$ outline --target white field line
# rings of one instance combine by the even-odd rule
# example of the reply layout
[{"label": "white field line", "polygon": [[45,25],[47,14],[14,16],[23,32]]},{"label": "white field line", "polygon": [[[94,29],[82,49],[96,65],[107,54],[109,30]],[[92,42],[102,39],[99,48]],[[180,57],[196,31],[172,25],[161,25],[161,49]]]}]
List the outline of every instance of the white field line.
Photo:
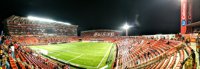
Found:
[{"label": "white field line", "polygon": [[67,63],[78,66],[82,66],[94,69],[95,67],[96,69],[96,67],[84,65],[74,63],[63,60],[56,58],[57,59],[66,63]]},{"label": "white field line", "polygon": [[54,56],[59,56],[61,54],[57,54]]},{"label": "white field line", "polygon": [[65,50],[61,52],[68,52],[76,54],[80,54],[82,53],[74,52],[69,50]]},{"label": "white field line", "polygon": [[[110,48],[112,48],[112,46],[110,46],[110,48],[107,51],[106,53],[98,65],[97,68],[99,68],[100,65],[101,65],[106,56],[110,52]],[[112,45],[112,44],[111,44]]]},{"label": "white field line", "polygon": [[[84,55],[82,54],[79,56],[76,57],[67,61],[64,60],[56,58],[56,59],[66,62],[66,63],[69,63],[73,65],[77,65],[77,66],[84,66],[84,67],[88,67],[88,68],[97,68],[92,66],[82,65],[81,64],[76,64],[76,63],[68,62],[74,60]],[[56,56],[60,55],[60,54],[57,54]],[[55,58],[55,57],[54,58]]]},{"label": "white field line", "polygon": [[76,59],[82,56],[83,54],[80,55],[72,59],[68,60],[68,62]]},{"label": "white field line", "polygon": [[63,52],[67,52],[76,54],[80,54],[82,53],[72,52],[74,51],[64,50],[66,51],[54,50],[57,52],[48,52],[51,53]]},{"label": "white field line", "polygon": [[[73,60],[71,59],[67,61],[56,58],[57,59],[63,61],[67,63],[69,63],[73,65],[82,66],[90,68],[96,68],[96,67],[84,65],[73,63],[68,61],[72,61]],[[84,55],[82,53],[81,55],[74,58],[73,59],[74,60]],[[59,53],[58,55],[60,55]]]},{"label": "white field line", "polygon": [[107,65],[101,68],[99,69],[105,69],[109,66]]},{"label": "white field line", "polygon": [[89,68],[96,69],[96,67],[90,66],[85,65],[77,64],[70,62],[70,64],[78,66],[83,66]]}]

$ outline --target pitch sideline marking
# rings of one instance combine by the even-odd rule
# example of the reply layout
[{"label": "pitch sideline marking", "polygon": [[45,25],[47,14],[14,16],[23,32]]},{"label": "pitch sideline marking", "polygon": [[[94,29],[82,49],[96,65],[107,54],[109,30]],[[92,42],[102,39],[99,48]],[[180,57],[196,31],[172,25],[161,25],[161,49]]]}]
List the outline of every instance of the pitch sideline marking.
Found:
[{"label": "pitch sideline marking", "polygon": [[[77,54],[82,54],[80,53],[75,52],[68,50],[62,51],[58,50],[54,50],[57,52],[65,52]],[[56,53],[54,52],[49,52],[52,53]]]},{"label": "pitch sideline marking", "polygon": [[68,52],[77,54],[81,54],[82,53],[75,52],[68,50],[63,51],[61,52]]},{"label": "pitch sideline marking", "polygon": [[[99,68],[99,67],[102,63],[107,54],[112,46],[107,50],[107,52],[106,53],[98,65],[97,68]],[[111,45],[113,45],[112,43]]]},{"label": "pitch sideline marking", "polygon": [[69,62],[78,58],[82,56],[83,54],[80,55],[72,59],[68,60],[68,62]]},{"label": "pitch sideline marking", "polygon": [[[75,65],[87,67],[92,68],[96,68],[96,67],[84,65],[73,63]],[[71,61],[70,63],[72,63]]]}]

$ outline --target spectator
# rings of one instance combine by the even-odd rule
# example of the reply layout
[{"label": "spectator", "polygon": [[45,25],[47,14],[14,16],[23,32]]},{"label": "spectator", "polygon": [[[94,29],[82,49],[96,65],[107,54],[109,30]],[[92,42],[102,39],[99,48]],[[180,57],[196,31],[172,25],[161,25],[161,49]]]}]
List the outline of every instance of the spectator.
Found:
[{"label": "spectator", "polygon": [[168,42],[165,44],[169,45],[170,43],[170,41],[166,41]]},{"label": "spectator", "polygon": [[3,53],[3,48],[1,47],[4,47],[0,45],[0,66],[2,66]]},{"label": "spectator", "polygon": [[14,53],[15,47],[13,46],[13,42],[10,47],[11,55],[14,59],[15,57]]},{"label": "spectator", "polygon": [[5,42],[3,41],[6,40],[6,37],[4,36],[2,36],[1,41],[1,43]]},{"label": "spectator", "polygon": [[14,42],[14,48],[17,49],[18,49],[19,46],[18,46],[17,42]]},{"label": "spectator", "polygon": [[198,34],[196,40],[196,46],[200,46],[200,34]]},{"label": "spectator", "polygon": [[188,47],[190,44],[190,38],[187,38],[185,42]]},{"label": "spectator", "polygon": [[[200,44],[200,34],[198,34],[196,39],[196,43],[197,49],[196,49],[199,55],[199,61],[200,63],[200,48],[199,50]],[[200,65],[200,64],[199,64],[199,65]]]},{"label": "spectator", "polygon": [[181,38],[182,43],[185,39],[185,37],[183,35]]},{"label": "spectator", "polygon": [[2,37],[0,35],[0,46],[2,43]]}]

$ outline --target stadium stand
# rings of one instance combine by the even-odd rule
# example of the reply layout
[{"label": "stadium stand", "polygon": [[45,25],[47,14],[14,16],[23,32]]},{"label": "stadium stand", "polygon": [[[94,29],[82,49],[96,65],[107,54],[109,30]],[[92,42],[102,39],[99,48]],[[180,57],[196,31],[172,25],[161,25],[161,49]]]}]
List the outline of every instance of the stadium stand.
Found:
[{"label": "stadium stand", "polygon": [[22,17],[13,15],[11,16],[7,19],[6,20],[4,23],[6,25],[8,32],[6,32],[7,34],[12,35],[45,35],[49,34],[54,35],[61,35],[76,36],[77,34],[77,27],[79,26],[75,25],[67,25],[63,23],[55,22],[47,22],[36,20],[32,20],[26,17]]},{"label": "stadium stand", "polygon": [[120,69],[125,68],[132,68],[139,69],[137,68],[154,69],[159,69],[157,68],[166,69],[172,68],[177,69],[182,69],[184,62],[188,57],[187,57],[186,57],[185,53],[189,53],[188,54],[187,56],[190,56],[193,52],[194,53],[190,47],[188,46],[183,45],[181,41],[168,40],[162,39],[154,40],[156,39],[139,38],[135,39],[127,38],[126,39],[122,39],[122,40],[117,42],[119,51],[118,50],[119,56],[119,62],[116,64],[118,65]]},{"label": "stadium stand", "polygon": [[[70,65],[63,63],[61,63],[50,58],[44,57],[43,55],[39,54],[33,50],[26,46],[31,45],[43,45],[51,43],[66,43],[76,41],[81,38],[85,41],[101,40],[106,41],[112,42],[116,44],[117,44],[117,57],[115,61],[115,65],[111,65],[114,66],[111,68],[117,68],[122,69],[127,68],[127,69],[131,68],[136,69],[140,68],[149,69],[160,69],[158,68],[165,69],[180,69],[184,68],[184,65],[186,61],[190,59],[190,56],[192,56],[194,52],[192,48],[191,47],[184,44],[180,41],[174,40],[169,40],[161,38],[161,39],[148,38],[140,36],[130,37],[80,37],[72,36],[74,37],[64,36],[4,36],[1,38],[3,43],[2,45],[4,52],[3,51],[2,55],[6,56],[2,58],[2,68],[5,69],[10,69],[8,68],[15,69],[69,69]],[[14,53],[15,55],[14,57],[11,55],[10,48],[13,44],[15,47]]]},{"label": "stadium stand", "polygon": [[[41,55],[36,53],[32,50],[25,46],[21,46],[21,44],[17,49],[15,46],[15,57],[11,56],[11,54],[10,49],[8,49],[10,45],[7,43],[14,43],[12,42],[8,42],[10,41],[14,41],[12,40],[6,41],[9,39],[6,39],[11,37],[5,37],[4,43],[1,45],[3,45],[5,49],[4,49],[5,51],[3,53],[5,57],[6,55],[6,57],[2,59],[5,60],[2,65],[3,69],[11,69],[9,68],[14,69],[39,69],[37,68],[42,69],[62,69],[60,68],[64,69],[68,69],[69,67],[68,65],[59,63],[59,62],[54,61],[44,57]],[[29,41],[26,41],[27,46],[29,43]],[[30,39],[31,41],[32,37],[28,37],[28,39]],[[7,63],[8,61],[8,65]]]}]

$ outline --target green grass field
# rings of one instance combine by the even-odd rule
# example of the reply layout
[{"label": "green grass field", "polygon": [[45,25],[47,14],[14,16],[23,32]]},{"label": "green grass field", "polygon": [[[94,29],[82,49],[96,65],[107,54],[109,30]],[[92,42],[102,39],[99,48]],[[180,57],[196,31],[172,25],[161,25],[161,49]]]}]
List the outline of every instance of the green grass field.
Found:
[{"label": "green grass field", "polygon": [[59,44],[44,45],[40,46],[30,46],[30,48],[37,51],[42,50],[47,50],[48,52],[48,56],[56,58],[63,61],[71,64],[74,65],[82,67],[91,69],[95,69],[100,68],[106,66],[106,61],[109,55],[111,49],[114,44],[112,43],[96,42],[74,42],[76,43]]}]

